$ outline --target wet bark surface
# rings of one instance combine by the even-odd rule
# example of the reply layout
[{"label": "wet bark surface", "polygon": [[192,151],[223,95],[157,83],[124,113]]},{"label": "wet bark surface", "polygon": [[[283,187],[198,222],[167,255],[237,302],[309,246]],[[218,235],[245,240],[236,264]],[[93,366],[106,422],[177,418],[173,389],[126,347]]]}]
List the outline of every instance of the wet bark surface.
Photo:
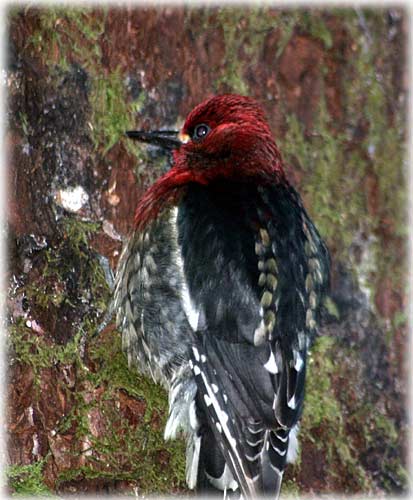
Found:
[{"label": "wet bark surface", "polygon": [[136,205],[145,188],[167,168],[168,161],[155,150],[130,144],[123,133],[130,128],[178,128],[187,113],[202,100],[216,93],[234,92],[252,95],[262,103],[285,161],[288,176],[303,196],[305,204],[329,246],[332,258],[332,283],[322,327],[311,354],[306,403],[301,429],[301,455],[297,464],[288,466],[282,491],[293,494],[338,492],[381,495],[406,491],[406,404],[407,366],[405,356],[407,342],[406,295],[406,205],[405,154],[407,73],[405,59],[407,17],[403,9],[336,10],[255,8],[128,8],[89,9],[17,8],[8,12],[8,114],[7,149],[9,296],[7,427],[9,490],[22,493],[185,493],[183,442],[163,443],[162,433],[167,411],[166,393],[133,370],[129,370],[121,350],[119,334],[110,324],[100,336],[93,336],[104,315],[110,296],[111,269],[115,269],[123,240],[131,229]]}]

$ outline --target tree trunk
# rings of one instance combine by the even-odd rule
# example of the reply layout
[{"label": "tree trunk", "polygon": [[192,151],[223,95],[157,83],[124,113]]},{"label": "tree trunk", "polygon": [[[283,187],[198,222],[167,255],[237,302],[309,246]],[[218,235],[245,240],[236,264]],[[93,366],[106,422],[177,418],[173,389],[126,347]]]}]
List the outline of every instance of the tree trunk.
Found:
[{"label": "tree trunk", "polygon": [[9,298],[7,426],[10,491],[24,493],[185,492],[183,441],[164,443],[162,435],[168,407],[164,391],[127,366],[114,325],[94,337],[109,302],[111,274],[132,223],[136,205],[145,188],[168,167],[168,158],[126,139],[123,131],[132,128],[178,127],[192,107],[213,94],[228,92],[248,94],[262,102],[287,166],[287,175],[303,196],[306,207],[326,241],[332,256],[332,284],[322,328],[311,353],[305,408],[300,432],[301,460],[287,469],[282,492],[392,494],[406,491],[406,407],[407,363],[406,264],[407,204],[405,148],[407,89],[406,49],[407,15],[402,9],[279,9],[266,7],[77,9],[19,7],[8,11],[9,37],[7,80],[8,94],[8,220]]}]

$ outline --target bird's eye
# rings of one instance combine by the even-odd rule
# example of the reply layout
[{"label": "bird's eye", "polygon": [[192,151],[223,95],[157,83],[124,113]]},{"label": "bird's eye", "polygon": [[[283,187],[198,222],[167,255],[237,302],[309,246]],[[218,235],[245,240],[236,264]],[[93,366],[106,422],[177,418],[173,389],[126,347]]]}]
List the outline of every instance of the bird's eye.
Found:
[{"label": "bird's eye", "polygon": [[194,129],[192,137],[195,140],[200,140],[204,138],[210,131],[210,127],[208,125],[204,124],[198,124]]}]

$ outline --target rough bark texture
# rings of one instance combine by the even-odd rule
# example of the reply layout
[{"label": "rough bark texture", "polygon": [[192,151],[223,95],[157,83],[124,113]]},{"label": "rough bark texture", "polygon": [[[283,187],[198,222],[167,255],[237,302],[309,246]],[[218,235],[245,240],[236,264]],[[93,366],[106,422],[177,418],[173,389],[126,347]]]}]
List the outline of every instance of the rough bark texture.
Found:
[{"label": "rough bark texture", "polygon": [[336,492],[381,495],[406,491],[406,291],[406,205],[405,150],[407,74],[405,60],[407,17],[403,9],[325,10],[258,8],[130,8],[115,9],[19,8],[9,11],[8,126],[9,313],[8,358],[8,473],[10,490],[22,493],[185,492],[183,442],[163,443],[162,431],[166,416],[166,396],[162,390],[127,367],[120,346],[119,334],[112,326],[93,338],[110,296],[109,269],[115,267],[123,238],[131,227],[135,205],[147,185],[167,167],[164,157],[128,142],[122,133],[129,128],[177,127],[190,109],[209,95],[229,91],[252,95],[262,101],[286,162],[289,176],[302,194],[309,211],[326,240],[332,255],[332,288],[324,324],[311,355],[305,410],[301,428],[301,455],[297,464],[288,468],[283,491],[294,494]]}]

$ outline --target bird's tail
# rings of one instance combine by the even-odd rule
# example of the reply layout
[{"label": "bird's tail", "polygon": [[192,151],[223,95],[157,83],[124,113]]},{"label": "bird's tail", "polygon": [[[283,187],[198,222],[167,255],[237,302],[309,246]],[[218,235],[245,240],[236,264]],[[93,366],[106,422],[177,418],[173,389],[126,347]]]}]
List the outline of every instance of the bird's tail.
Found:
[{"label": "bird's tail", "polygon": [[269,430],[265,432],[264,442],[261,457],[261,468],[260,487],[264,497],[278,498],[280,492],[288,447],[288,431],[271,431]]},{"label": "bird's tail", "polygon": [[267,498],[273,500],[279,498],[285,464],[294,461],[297,455],[297,426],[291,430],[287,429],[266,430],[255,434],[256,443],[252,441],[252,434],[248,440],[254,447],[248,450],[248,458],[253,451],[259,451],[250,465],[255,472],[255,483],[256,491],[243,494],[230,468],[227,464],[211,428],[206,425],[201,425],[188,441],[187,454],[187,479],[191,489],[196,487],[198,492],[211,497],[236,499],[243,498]]},{"label": "bird's tail", "polygon": [[[226,463],[223,455],[212,431],[208,426],[201,427],[199,436],[201,441],[200,445],[198,465],[197,486],[198,491],[208,495],[222,497],[223,491],[226,498],[239,498],[239,490],[237,482],[235,481],[230,469]],[[237,492],[235,496],[233,492]]]}]

